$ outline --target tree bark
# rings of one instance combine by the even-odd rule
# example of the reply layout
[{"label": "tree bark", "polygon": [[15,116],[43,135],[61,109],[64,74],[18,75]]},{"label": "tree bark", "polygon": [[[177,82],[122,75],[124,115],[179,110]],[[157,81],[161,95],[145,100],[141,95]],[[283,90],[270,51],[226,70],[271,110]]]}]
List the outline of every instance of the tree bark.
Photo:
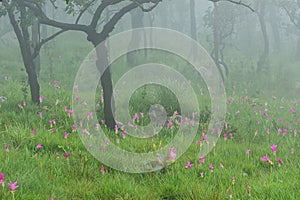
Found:
[{"label": "tree bark", "polygon": [[264,45],[264,50],[262,54],[261,54],[259,59],[257,63],[257,73],[261,73],[265,66],[266,61],[269,54],[269,42],[266,25],[265,20],[265,2],[263,1],[262,0],[259,4],[260,10],[259,8],[258,16],[261,29],[263,37]]},{"label": "tree bark", "polygon": [[34,64],[32,53],[30,47],[30,39],[27,21],[26,20],[26,9],[25,7],[21,5],[20,8],[20,16],[21,21],[19,25],[15,18],[14,11],[6,4],[5,4],[11,24],[12,24],[13,28],[18,40],[21,53],[23,61],[28,77],[28,83],[30,87],[31,95],[31,99],[33,103],[38,104],[39,104],[40,90],[40,89]]}]

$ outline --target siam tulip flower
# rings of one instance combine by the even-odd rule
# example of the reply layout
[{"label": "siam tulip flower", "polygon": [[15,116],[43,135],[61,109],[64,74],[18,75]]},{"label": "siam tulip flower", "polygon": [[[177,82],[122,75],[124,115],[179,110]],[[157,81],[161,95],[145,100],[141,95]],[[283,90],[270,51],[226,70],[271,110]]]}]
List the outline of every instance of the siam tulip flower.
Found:
[{"label": "siam tulip flower", "polygon": [[79,95],[75,95],[74,99],[77,101],[79,100],[80,96]]},{"label": "siam tulip flower", "polygon": [[10,192],[13,193],[16,191],[19,186],[17,185],[17,181],[13,183],[11,182],[8,183],[8,184],[10,188]]},{"label": "siam tulip flower", "polygon": [[132,121],[136,121],[139,122],[139,117],[137,113],[135,113],[132,119],[134,120]]},{"label": "siam tulip flower", "polygon": [[283,130],[283,135],[285,136],[288,132],[288,130],[286,129]]},{"label": "siam tulip flower", "polygon": [[282,128],[281,130],[279,127],[277,131],[277,132],[279,136],[282,131]]},{"label": "siam tulip flower", "polygon": [[250,149],[247,149],[246,151],[246,155],[248,155],[248,157],[250,153]]},{"label": "siam tulip flower", "polygon": [[9,147],[7,145],[5,148],[6,153],[7,152],[9,152]]},{"label": "siam tulip flower", "polygon": [[40,96],[39,100],[41,104],[44,100],[46,98],[44,97],[46,96]]},{"label": "siam tulip flower", "polygon": [[204,172],[202,172],[204,171],[200,172],[200,175],[203,179],[204,175]]},{"label": "siam tulip flower", "polygon": [[116,143],[120,143],[120,139],[118,138],[116,138]]},{"label": "siam tulip flower", "polygon": [[93,113],[92,112],[88,112],[87,114],[87,118],[88,120],[93,118]]},{"label": "siam tulip flower", "polygon": [[170,153],[169,158],[171,162],[175,162],[176,156],[176,149],[175,148],[171,148],[169,149]]},{"label": "siam tulip flower", "polygon": [[76,124],[75,126],[74,124],[72,127],[72,132],[75,132],[77,128]]},{"label": "siam tulip flower", "polygon": [[31,132],[32,136],[35,135],[36,131],[36,130],[33,129]]},{"label": "siam tulip flower", "polygon": [[42,112],[38,112],[38,115],[41,119],[42,117]]},{"label": "siam tulip flower", "polygon": [[208,144],[208,140],[206,135],[204,135],[203,138],[203,140],[207,142]]},{"label": "siam tulip flower", "polygon": [[66,139],[71,135],[69,133],[65,132],[64,133],[64,138]]},{"label": "siam tulip flower", "polygon": [[73,110],[69,110],[67,111],[68,113],[69,118],[73,113]]},{"label": "siam tulip flower", "polygon": [[276,155],[277,145],[274,144],[270,147],[274,155]]},{"label": "siam tulip flower", "polygon": [[232,189],[230,189],[229,192],[229,198],[232,199],[233,197],[232,192],[233,194]]},{"label": "siam tulip flower", "polygon": [[18,104],[18,109],[19,107],[22,111],[24,108],[21,104]]},{"label": "siam tulip flower", "polygon": [[125,139],[126,135],[126,133],[127,132],[123,131],[121,133],[123,139]]},{"label": "siam tulip flower", "polygon": [[269,127],[266,131],[267,134],[270,134],[270,130]]},{"label": "siam tulip flower", "polygon": [[102,166],[100,170],[103,175],[105,172],[105,168]]},{"label": "siam tulip flower", "polygon": [[210,164],[209,168],[212,173],[214,168],[213,166],[214,165]]},{"label": "siam tulip flower", "polygon": [[58,153],[56,153],[56,158],[59,158],[60,156],[60,154]]},{"label": "siam tulip flower", "polygon": [[236,114],[240,114],[240,110],[239,109],[236,113]]},{"label": "siam tulip flower", "polygon": [[251,195],[251,191],[249,183],[247,182],[246,184],[248,197],[252,196]]},{"label": "siam tulip flower", "polygon": [[290,112],[291,114],[295,114],[296,111],[292,108],[290,108]]},{"label": "siam tulip flower", "polygon": [[44,147],[40,144],[37,144],[36,148],[39,149],[43,148]]},{"label": "siam tulip flower", "polygon": [[267,116],[268,112],[268,109],[265,109],[262,114],[263,116]]},{"label": "siam tulip flower", "polygon": [[3,188],[4,186],[5,177],[4,179],[4,173],[2,172],[0,175],[0,186],[1,184]]},{"label": "siam tulip flower", "polygon": [[55,105],[57,105],[61,102],[60,101],[59,99],[56,99]]},{"label": "siam tulip flower", "polygon": [[115,132],[115,134],[117,134],[119,129],[118,125],[116,124],[114,128]]},{"label": "siam tulip flower", "polygon": [[263,157],[262,156],[261,161],[271,164],[272,166],[273,164],[274,163],[270,160],[269,159],[267,155]]},{"label": "siam tulip flower", "polygon": [[68,110],[68,106],[63,106],[64,111],[66,112]]},{"label": "siam tulip flower", "polygon": [[188,161],[185,167],[186,168],[188,169],[194,166],[194,164],[191,164],[190,161]]},{"label": "siam tulip flower", "polygon": [[235,183],[235,177],[233,175],[231,179],[232,181],[232,185],[236,184]]},{"label": "siam tulip flower", "polygon": [[52,126],[55,125],[56,121],[55,123],[55,119],[51,119],[53,120],[49,120],[50,127],[54,127]]},{"label": "siam tulip flower", "polygon": [[255,136],[259,135],[258,134],[258,130],[255,131]]},{"label": "siam tulip flower", "polygon": [[291,148],[290,150],[291,154],[294,154],[295,151],[294,148]]},{"label": "siam tulip flower", "polygon": [[66,160],[70,159],[69,158],[69,153],[66,152],[65,155]]},{"label": "siam tulip flower", "polygon": [[225,132],[223,136],[225,141],[227,140],[227,134]]},{"label": "siam tulip flower", "polygon": [[284,162],[280,159],[282,158],[276,158],[276,159],[280,165],[281,164]]},{"label": "siam tulip flower", "polygon": [[299,120],[297,119],[299,118],[295,118],[294,121],[295,124],[297,124]]},{"label": "siam tulip flower", "polygon": [[230,105],[233,101],[233,98],[229,97],[231,98],[228,98],[228,102]]},{"label": "siam tulip flower", "polygon": [[231,132],[229,135],[231,140],[232,138],[233,140],[233,134]]},{"label": "siam tulip flower", "polygon": [[220,168],[224,168],[223,164],[221,162],[220,164]]}]

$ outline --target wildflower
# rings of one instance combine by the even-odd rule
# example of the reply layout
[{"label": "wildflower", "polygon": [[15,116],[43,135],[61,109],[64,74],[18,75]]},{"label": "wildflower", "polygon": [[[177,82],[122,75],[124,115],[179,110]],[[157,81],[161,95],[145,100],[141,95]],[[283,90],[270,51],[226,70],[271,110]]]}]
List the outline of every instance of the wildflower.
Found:
[{"label": "wildflower", "polygon": [[232,189],[230,189],[229,192],[229,197],[231,200],[233,196],[232,195]]},{"label": "wildflower", "polygon": [[293,149],[295,148],[291,148],[290,150],[291,154],[293,154],[295,150]]},{"label": "wildflower", "polygon": [[271,164],[272,166],[273,164],[273,163],[270,159],[269,161],[269,157],[267,155],[263,157],[262,156],[261,161]]},{"label": "wildflower", "polygon": [[231,140],[232,138],[233,140],[233,134],[231,132],[229,135]]},{"label": "wildflower", "polygon": [[281,130],[279,127],[277,131],[277,132],[279,136],[282,131],[282,128]]},{"label": "wildflower", "polygon": [[5,148],[6,153],[7,152],[9,152],[9,147],[7,145]]},{"label": "wildflower", "polygon": [[202,172],[204,171],[200,172],[200,175],[203,179],[204,175],[204,172]]},{"label": "wildflower", "polygon": [[71,135],[69,133],[65,132],[64,134],[64,138],[66,139]]},{"label": "wildflower", "polygon": [[220,168],[224,168],[223,164],[221,162],[220,164]]},{"label": "wildflower", "polygon": [[73,110],[68,110],[68,114],[69,118],[73,113]]},{"label": "wildflower", "polygon": [[194,164],[191,164],[190,161],[188,161],[185,167],[186,168],[188,169],[194,166]]},{"label": "wildflower", "polygon": [[282,158],[276,158],[276,159],[280,165],[281,164],[284,162],[280,159]]},{"label": "wildflower", "polygon": [[228,102],[230,105],[233,101],[233,98],[229,97],[231,98],[228,98]]},{"label": "wildflower", "polygon": [[232,185],[234,185],[235,181],[235,179],[233,175],[231,179],[232,181]]},{"label": "wildflower", "polygon": [[65,155],[65,157],[68,161],[69,157],[69,153],[66,152]]},{"label": "wildflower", "polygon": [[225,141],[227,140],[227,134],[225,132],[223,136]]},{"label": "wildflower", "polygon": [[125,139],[126,135],[126,133],[127,132],[123,131],[121,133],[123,139]]},{"label": "wildflower", "polygon": [[248,157],[250,153],[250,149],[247,149],[246,151],[246,155],[248,155]]},{"label": "wildflower", "polygon": [[288,130],[286,129],[283,130],[283,135],[285,136],[288,132]]},{"label": "wildflower", "polygon": [[251,192],[249,183],[247,182],[246,184],[248,196],[249,198],[251,196]]},{"label": "wildflower", "polygon": [[212,173],[214,168],[213,166],[214,165],[210,164],[209,168]]},{"label": "wildflower", "polygon": [[72,132],[75,132],[77,128],[76,124],[75,126],[74,124],[72,127]]},{"label": "wildflower", "polygon": [[102,166],[100,170],[103,175],[105,172],[105,168]]},{"label": "wildflower", "polygon": [[19,186],[17,185],[17,181],[13,183],[11,182],[8,183],[8,184],[10,188],[10,192],[13,193],[16,191]]},{"label": "wildflower", "polygon": [[42,103],[44,101],[45,97],[46,96],[40,96],[39,101],[40,99],[40,103]]},{"label": "wildflower", "polygon": [[53,126],[56,122],[55,123],[55,119],[51,119],[53,120],[49,120],[50,127],[54,127]]},{"label": "wildflower", "polygon": [[88,120],[93,118],[93,113],[92,112],[88,112],[87,114],[87,118]]},{"label": "wildflower", "polygon": [[36,130],[33,129],[31,132],[32,136],[35,135],[36,131]]},{"label": "wildflower", "polygon": [[292,108],[290,108],[290,112],[291,114],[295,114],[296,111]]},{"label": "wildflower", "polygon": [[276,155],[277,145],[274,144],[270,147],[274,155]]},{"label": "wildflower", "polygon": [[43,148],[44,147],[40,144],[37,144],[36,148],[39,149]]},{"label": "wildflower", "polygon": [[264,116],[266,116],[268,112],[268,109],[265,109],[262,114]]},{"label": "wildflower", "polygon": [[61,102],[60,101],[59,99],[56,99],[55,105],[57,105]]},{"label": "wildflower", "polygon": [[4,186],[4,181],[5,181],[4,177],[4,173],[2,172],[0,175],[0,186],[1,184],[3,188]]},{"label": "wildflower", "polygon": [[38,115],[41,119],[42,117],[42,112],[38,112]]}]

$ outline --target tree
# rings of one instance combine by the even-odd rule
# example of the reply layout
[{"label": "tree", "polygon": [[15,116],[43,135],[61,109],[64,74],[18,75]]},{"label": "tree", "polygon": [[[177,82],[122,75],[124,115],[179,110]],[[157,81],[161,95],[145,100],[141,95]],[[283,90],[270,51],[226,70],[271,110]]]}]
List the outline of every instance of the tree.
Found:
[{"label": "tree", "polygon": [[[154,9],[162,0],[132,0],[128,1],[122,0],[102,0],[96,7],[88,24],[81,24],[79,22],[84,13],[88,10],[91,6],[96,5],[96,0],[66,0],[68,7],[67,11],[70,13],[74,13],[74,7],[79,8],[76,21],[73,23],[68,23],[62,22],[49,18],[43,10],[40,1],[26,0],[11,0],[9,4],[7,0],[3,0],[3,4],[9,12],[10,18],[14,27],[14,29],[17,33],[19,41],[23,59],[29,79],[31,94],[33,102],[38,102],[39,87],[38,86],[37,77],[33,60],[37,55],[41,46],[61,33],[69,30],[84,32],[87,36],[87,40],[92,43],[94,47],[96,47],[107,38],[121,18],[127,13],[137,8],[141,9],[144,12],[148,12]],[[36,47],[34,52],[30,51],[30,46],[28,38],[28,25],[24,26],[18,27],[18,23],[13,16],[14,12],[12,8],[22,8],[23,15],[26,13],[27,9],[38,19],[40,24],[51,26],[61,30],[43,41]],[[116,123],[113,116],[113,108],[112,83],[110,70],[109,66],[105,71],[99,67],[99,62],[108,63],[108,61],[106,49],[102,49],[96,48],[97,56],[96,64],[101,75],[101,83],[104,94],[104,112],[105,122],[108,127],[112,129],[114,128]],[[104,12],[109,6],[119,5],[119,9],[111,15],[108,21],[103,25],[101,30],[97,31]],[[223,0],[229,2],[247,7],[251,9],[251,7],[240,1],[228,0]],[[51,0],[52,5],[55,6],[56,0]],[[216,2],[221,0],[210,0]]]}]

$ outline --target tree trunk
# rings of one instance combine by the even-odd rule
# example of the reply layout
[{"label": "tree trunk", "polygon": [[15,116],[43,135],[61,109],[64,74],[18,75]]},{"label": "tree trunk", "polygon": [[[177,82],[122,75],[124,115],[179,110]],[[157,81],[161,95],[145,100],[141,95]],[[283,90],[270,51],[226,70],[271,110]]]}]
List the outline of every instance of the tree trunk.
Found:
[{"label": "tree trunk", "polygon": [[[131,16],[131,23],[132,29],[140,28],[143,27],[143,18],[144,14],[141,9],[137,9],[130,12]],[[129,44],[129,48],[137,47],[139,44],[143,35],[143,31],[141,30],[137,30],[133,31],[131,39]],[[127,63],[131,65],[134,65],[135,63],[135,59],[136,55],[132,52],[128,52],[130,53],[127,53]]]},{"label": "tree trunk", "polygon": [[105,123],[107,127],[113,130],[115,127],[116,123],[114,117],[115,105],[114,107],[113,88],[111,74],[110,70],[110,66],[108,66],[105,70],[103,66],[107,66],[109,62],[108,54],[107,51],[108,51],[105,45],[97,45],[101,43],[102,42],[98,42],[94,41],[92,41],[96,50],[97,56],[97,58],[96,65],[100,73],[101,77],[101,84],[103,89],[104,103],[104,117]]},{"label": "tree trunk", "polygon": [[220,61],[220,54],[219,56],[220,48],[220,34],[219,17],[219,6],[217,2],[214,3],[213,18],[213,49],[211,55],[221,75],[223,81],[224,79],[224,74],[221,68]]},{"label": "tree trunk", "polygon": [[263,1],[261,1],[259,5],[260,7],[258,14],[259,21],[263,37],[264,45],[264,50],[259,59],[257,63],[257,73],[261,73],[263,69],[265,66],[266,61],[269,54],[269,42],[266,25],[265,20],[265,2]]},{"label": "tree trunk", "polygon": [[[34,51],[35,47],[39,44],[40,40],[40,25],[38,21],[38,19],[34,19],[32,26],[32,54]],[[34,59],[35,70],[37,75],[39,76],[40,72],[40,55],[38,54]]]},{"label": "tree trunk", "polygon": [[32,53],[30,47],[30,40],[28,26],[28,22],[26,16],[26,11],[25,7],[21,6],[20,7],[20,27],[16,19],[14,13],[14,9],[13,11],[10,7],[6,7],[10,21],[18,40],[21,53],[23,61],[28,77],[28,83],[30,87],[31,95],[31,99],[33,103],[38,104],[39,104],[40,90],[39,84],[37,79],[37,75],[35,69]]},{"label": "tree trunk", "polygon": [[299,33],[298,40],[297,44],[296,55],[295,55],[297,60],[300,60],[300,31]]},{"label": "tree trunk", "polygon": [[196,24],[195,9],[195,0],[190,0],[190,16],[191,28],[190,26],[191,30],[191,38],[197,41],[197,35]]},{"label": "tree trunk", "polygon": [[277,8],[274,6],[270,6],[270,23],[272,31],[274,42],[274,50],[275,52],[279,52],[281,47],[281,40],[279,27],[280,21],[280,19],[277,14],[278,12]]}]

